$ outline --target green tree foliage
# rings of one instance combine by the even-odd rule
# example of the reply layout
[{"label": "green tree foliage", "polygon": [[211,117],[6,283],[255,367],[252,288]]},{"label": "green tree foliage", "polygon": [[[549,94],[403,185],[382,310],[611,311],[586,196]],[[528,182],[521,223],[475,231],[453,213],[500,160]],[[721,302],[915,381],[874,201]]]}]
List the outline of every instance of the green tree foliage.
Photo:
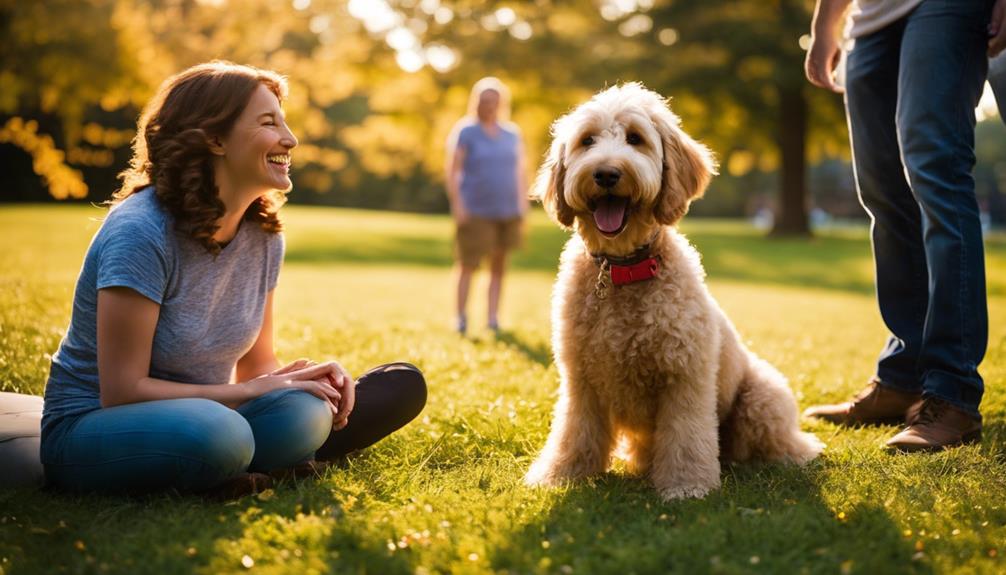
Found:
[{"label": "green tree foliage", "polygon": [[301,143],[294,155],[295,198],[301,202],[429,211],[446,209],[442,180],[446,138],[465,111],[471,84],[487,74],[500,77],[513,89],[514,119],[525,135],[528,165],[537,166],[548,141],[548,126],[557,116],[609,84],[638,80],[669,97],[688,131],[714,148],[723,174],[697,212],[735,214],[751,208],[753,195],[777,189],[777,233],[807,233],[807,166],[848,154],[841,97],[810,87],[801,71],[813,0],[537,0],[530,2],[455,0],[43,0],[31,2],[0,0],[0,31],[5,39],[0,61],[0,166],[7,174],[36,173],[35,181],[14,180],[2,196],[14,200],[21,188],[46,188],[53,197],[107,198],[129,155],[128,146],[140,108],[166,77],[190,65],[217,57],[278,70],[290,77],[291,92],[285,108]]},{"label": "green tree foliage", "polygon": [[[17,146],[30,154],[34,170],[42,177],[54,197],[82,197],[87,189],[80,172],[67,166],[67,152],[82,164],[90,157],[87,149],[79,148],[85,129],[85,115],[89,109],[112,110],[137,102],[145,95],[147,87],[138,55],[128,45],[129,36],[123,33],[125,11],[122,4],[113,0],[49,0],[34,2],[4,0],[0,5],[0,37],[4,37],[0,71],[0,142]],[[92,160],[100,164],[109,157],[100,155]]]}]

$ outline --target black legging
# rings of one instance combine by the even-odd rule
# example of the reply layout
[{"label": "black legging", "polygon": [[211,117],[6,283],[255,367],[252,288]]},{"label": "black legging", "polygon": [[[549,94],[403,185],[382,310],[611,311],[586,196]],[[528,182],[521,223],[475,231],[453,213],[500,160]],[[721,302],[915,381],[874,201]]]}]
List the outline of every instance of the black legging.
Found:
[{"label": "black legging", "polygon": [[375,367],[358,378],[355,405],[346,426],[342,429],[331,433],[326,441],[316,452],[316,460],[333,460],[369,446],[402,427],[417,416],[425,405],[427,397],[426,383],[421,371],[413,365],[405,362],[394,362]]}]

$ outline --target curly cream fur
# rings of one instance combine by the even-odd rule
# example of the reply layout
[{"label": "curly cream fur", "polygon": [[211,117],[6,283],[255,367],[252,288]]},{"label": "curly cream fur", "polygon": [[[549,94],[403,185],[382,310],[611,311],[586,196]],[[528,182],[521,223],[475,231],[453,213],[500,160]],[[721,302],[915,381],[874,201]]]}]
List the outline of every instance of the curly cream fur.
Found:
[{"label": "curly cream fur", "polygon": [[[607,471],[618,444],[632,472],[648,475],[663,498],[701,497],[720,485],[720,459],[746,460],[755,458],[803,463],[817,456],[823,446],[813,435],[799,431],[796,402],[783,374],[745,348],[734,328],[706,288],[698,253],[674,227],[693,199],[701,195],[715,170],[710,151],[684,133],[663,98],[637,84],[628,84],[603,91],[553,125],[553,144],[535,184],[535,193],[558,224],[577,230],[563,251],[552,301],[553,348],[560,377],[560,391],[547,444],[524,478],[528,484],[551,484]],[[651,251],[662,260],[655,279],[611,288],[606,299],[599,299],[594,289],[599,270],[590,253],[627,255],[652,238]],[[614,238],[599,233],[589,209],[592,200],[605,192],[595,185],[591,175],[597,167],[616,167],[623,175],[612,192],[631,199],[626,227]],[[643,143],[627,144],[629,132],[639,135]],[[586,135],[593,137],[591,145],[582,144]]]}]

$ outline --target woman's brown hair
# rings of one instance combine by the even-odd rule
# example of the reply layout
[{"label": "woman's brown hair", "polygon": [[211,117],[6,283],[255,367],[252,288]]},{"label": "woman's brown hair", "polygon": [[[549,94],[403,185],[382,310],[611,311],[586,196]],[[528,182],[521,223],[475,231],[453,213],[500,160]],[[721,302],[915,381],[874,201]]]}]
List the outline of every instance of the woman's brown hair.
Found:
[{"label": "woman's brown hair", "polygon": [[[159,200],[174,218],[178,229],[202,244],[211,253],[219,253],[221,247],[212,237],[218,228],[217,221],[226,213],[215,182],[210,146],[212,139],[227,136],[259,85],[264,85],[282,102],[287,92],[286,79],[273,72],[224,61],[214,61],[194,66],[165,81],[145,108],[139,120],[130,167],[119,175],[124,183],[109,202],[113,206],[141,189],[152,185]],[[277,212],[286,200],[281,191],[274,191],[257,199],[244,214],[244,219],[257,222],[266,232],[281,232],[282,225]]]}]

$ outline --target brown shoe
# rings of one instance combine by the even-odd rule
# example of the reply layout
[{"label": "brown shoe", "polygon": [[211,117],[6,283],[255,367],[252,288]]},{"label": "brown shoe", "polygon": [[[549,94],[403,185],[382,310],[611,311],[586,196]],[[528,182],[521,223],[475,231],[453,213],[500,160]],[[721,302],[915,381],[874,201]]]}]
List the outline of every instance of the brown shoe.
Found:
[{"label": "brown shoe", "polygon": [[886,443],[888,449],[904,452],[927,451],[939,451],[949,447],[980,442],[982,426],[981,419],[973,416],[941,399],[927,396],[923,402],[916,420]]},{"label": "brown shoe", "polygon": [[814,406],[806,409],[803,414],[806,417],[812,417],[838,424],[851,426],[885,424],[903,424],[906,420],[906,415],[910,408],[921,400],[921,393],[906,392],[882,385],[876,380],[871,380],[870,385],[852,401],[838,404]]}]

